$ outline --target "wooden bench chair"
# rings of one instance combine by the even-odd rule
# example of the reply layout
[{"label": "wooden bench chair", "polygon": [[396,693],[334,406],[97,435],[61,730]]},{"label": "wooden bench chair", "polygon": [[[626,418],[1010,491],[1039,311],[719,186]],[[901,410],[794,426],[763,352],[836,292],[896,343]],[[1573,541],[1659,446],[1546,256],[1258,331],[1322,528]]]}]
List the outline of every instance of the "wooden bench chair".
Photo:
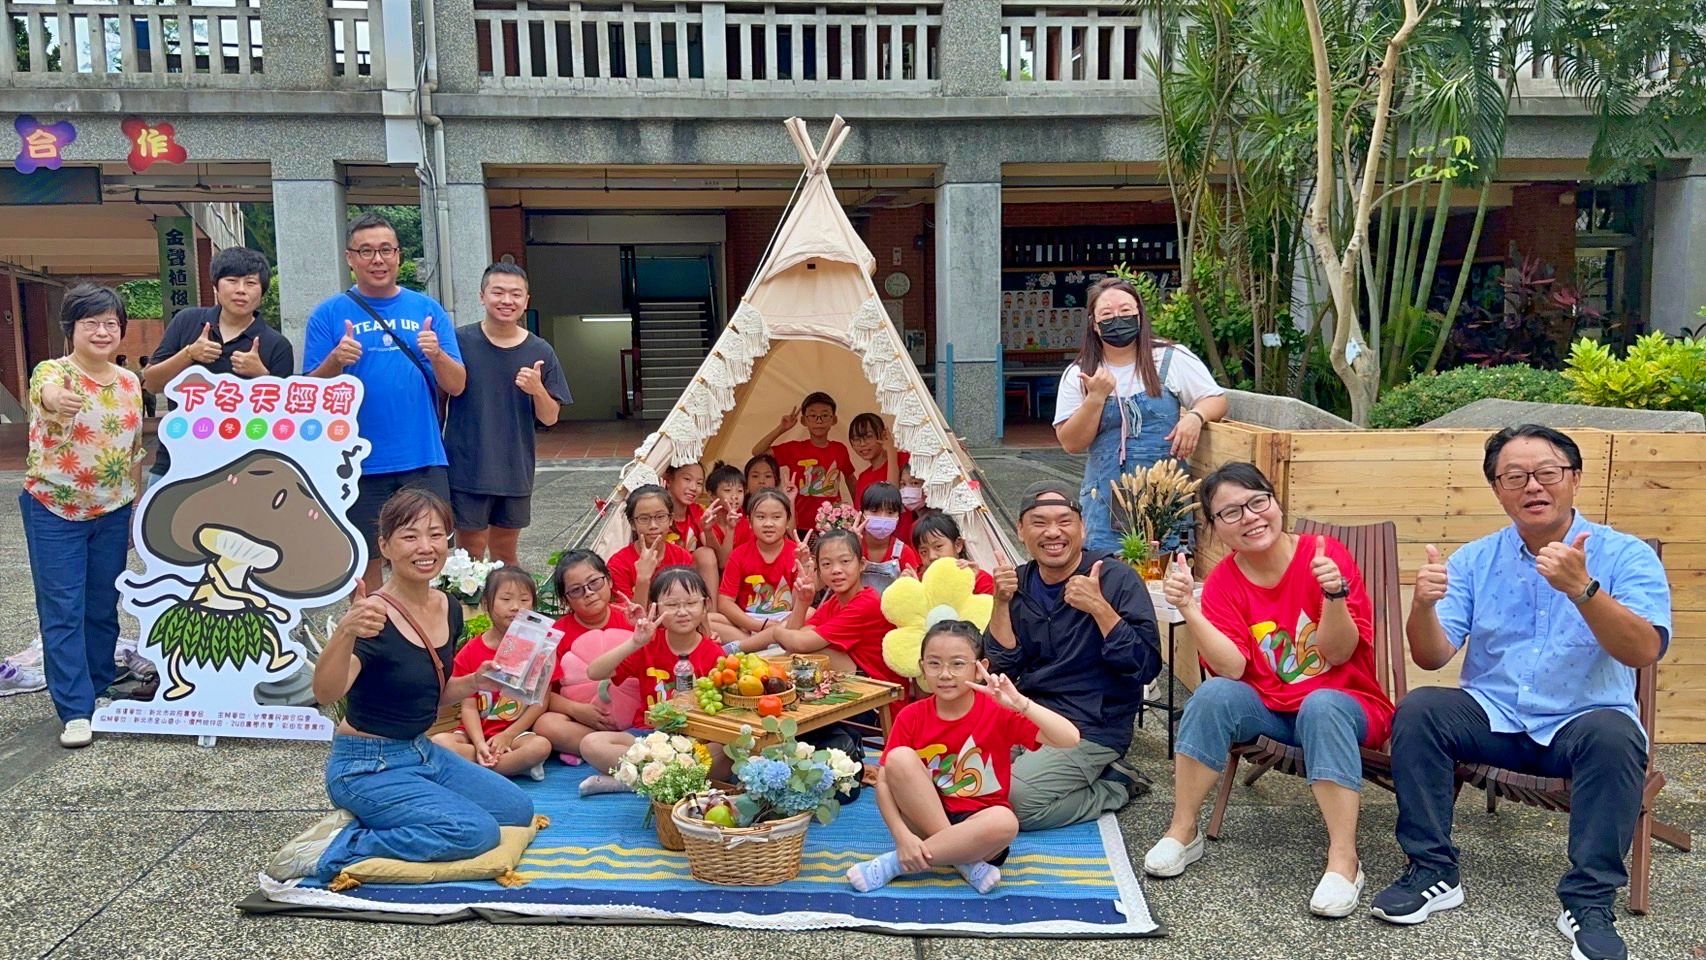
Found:
[{"label": "wooden bench chair", "polygon": [[[1656,839],[1684,852],[1691,850],[1691,836],[1688,831],[1658,820],[1653,812],[1654,802],[1668,780],[1656,764],[1656,664],[1650,664],[1636,672],[1637,711],[1649,744],[1646,776],[1631,854],[1629,900],[1629,910],[1635,914],[1647,914],[1650,907],[1652,842]],[[1466,784],[1486,791],[1486,810],[1495,813],[1499,799],[1503,799],[1551,811],[1566,813],[1570,811],[1570,779],[1541,777],[1486,765],[1459,764],[1456,771],[1458,791]],[[1662,556],[1662,543],[1649,538],[1648,543]]]},{"label": "wooden bench chair", "polygon": [[[1406,648],[1403,638],[1396,528],[1392,521],[1353,526],[1337,525],[1300,518],[1296,525],[1296,533],[1330,535],[1346,546],[1362,574],[1373,605],[1374,651],[1379,682],[1396,705],[1404,695]],[[1263,736],[1250,743],[1234,745],[1220,782],[1206,835],[1218,840],[1240,762],[1248,760],[1253,767],[1244,782],[1248,787],[1270,771],[1302,777],[1306,774],[1302,749]],[[1384,746],[1380,749],[1362,748],[1363,778],[1387,789],[1392,789],[1390,756]]]}]

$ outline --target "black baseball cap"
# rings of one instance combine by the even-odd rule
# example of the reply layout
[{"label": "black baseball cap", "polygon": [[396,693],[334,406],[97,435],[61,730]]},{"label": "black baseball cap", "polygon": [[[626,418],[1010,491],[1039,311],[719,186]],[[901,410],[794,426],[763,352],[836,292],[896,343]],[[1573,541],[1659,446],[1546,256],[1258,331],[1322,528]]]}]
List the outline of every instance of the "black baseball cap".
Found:
[{"label": "black baseball cap", "polygon": [[1021,519],[1031,509],[1041,506],[1064,506],[1076,513],[1082,514],[1082,509],[1077,497],[1076,486],[1066,482],[1053,480],[1044,480],[1033,483],[1025,489],[1018,513]]}]

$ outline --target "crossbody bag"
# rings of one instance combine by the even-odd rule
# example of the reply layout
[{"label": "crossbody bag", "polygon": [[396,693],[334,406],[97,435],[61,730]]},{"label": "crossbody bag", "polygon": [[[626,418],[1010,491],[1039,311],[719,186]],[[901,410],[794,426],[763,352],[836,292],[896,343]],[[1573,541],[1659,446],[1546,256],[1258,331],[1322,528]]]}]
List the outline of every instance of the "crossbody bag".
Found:
[{"label": "crossbody bag", "polygon": [[392,325],[363,298],[350,289],[346,289],[345,294],[362,308],[392,339],[421,374],[433,396],[433,405],[436,418],[442,429],[447,416],[447,397],[437,387],[436,380],[430,373],[426,363],[400,336]]}]

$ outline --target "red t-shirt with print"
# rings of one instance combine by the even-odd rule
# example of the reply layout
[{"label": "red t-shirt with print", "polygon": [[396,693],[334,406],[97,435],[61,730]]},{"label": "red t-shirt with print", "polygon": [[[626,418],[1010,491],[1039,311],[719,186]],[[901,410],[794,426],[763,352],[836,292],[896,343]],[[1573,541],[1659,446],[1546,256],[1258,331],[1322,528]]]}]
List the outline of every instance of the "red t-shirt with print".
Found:
[{"label": "red t-shirt with print", "polygon": [[[636,567],[639,551],[637,543],[631,543],[608,558],[607,565],[612,585],[613,599],[620,604],[622,598],[643,602],[647,598],[632,596],[637,577]],[[659,572],[673,566],[694,566],[694,559],[691,553],[674,542],[664,542],[662,546],[662,551],[657,568]]]},{"label": "red t-shirt with print", "polygon": [[828,441],[821,447],[806,439],[775,444],[770,451],[777,460],[780,467],[788,469],[799,492],[795,504],[795,526],[803,530],[814,529],[821,504],[841,502],[844,478],[855,478],[857,473],[847,446],[839,441]]},{"label": "red t-shirt with print", "polygon": [[616,629],[632,631],[633,626],[623,611],[612,603],[605,626],[598,628],[588,627],[580,622],[573,613],[567,614],[555,621],[554,628],[563,631],[563,637],[557,649],[559,663],[564,655],[568,653],[574,642],[585,633],[595,629]]},{"label": "red t-shirt with print", "polygon": [[688,505],[685,517],[680,520],[672,520],[670,533],[668,537],[671,542],[683,548],[690,553],[700,545],[701,537],[701,529],[705,508],[696,503]]},{"label": "red t-shirt with print", "polygon": [[1020,714],[1003,707],[987,694],[972,690],[973,706],[965,716],[948,722],[938,715],[936,697],[927,697],[901,709],[890,730],[884,752],[885,763],[891,750],[902,746],[912,748],[926,764],[942,798],[943,808],[949,813],[971,814],[994,806],[1009,806],[1011,760],[1014,746],[1036,751],[1040,746],[1038,725]]},{"label": "red t-shirt with print", "polygon": [[869,676],[902,685],[902,698],[910,686],[908,681],[894,672],[883,658],[882,648],[884,636],[894,627],[883,615],[880,605],[880,593],[867,585],[846,603],[833,594],[813,611],[807,622],[830,646],[847,654],[861,672]]},{"label": "red t-shirt with print", "polygon": [[753,540],[735,547],[729,557],[719,589],[721,595],[733,598],[743,611],[758,617],[787,612],[793,607],[791,586],[796,570],[796,556],[791,544],[785,541],[779,544],[776,558],[766,562],[757,542]]},{"label": "red t-shirt with print", "polygon": [[[877,482],[888,482],[886,457],[883,462],[873,464],[858,473],[855,486],[855,505],[862,507],[866,489]],[[902,451],[898,453],[898,467],[906,467],[910,461],[910,453]]]},{"label": "red t-shirt with print", "polygon": [[[506,730],[528,707],[523,703],[498,691],[482,690],[474,694],[481,723],[483,737],[488,740]],[[469,640],[455,656],[452,665],[452,677],[472,675],[480,666],[496,656],[496,649],[488,646],[484,634]],[[550,684],[553,689],[561,679],[560,656],[553,668]]]},{"label": "red t-shirt with print", "polygon": [[1311,568],[1318,535],[1300,535],[1293,559],[1276,585],[1264,588],[1251,582],[1229,554],[1206,578],[1200,603],[1205,618],[1238,646],[1248,662],[1241,680],[1254,688],[1265,705],[1276,712],[1296,713],[1309,693],[1323,689],[1340,690],[1358,699],[1368,720],[1363,744],[1377,748],[1388,741],[1394,708],[1378,681],[1373,648],[1372,606],[1361,575],[1348,550],[1334,538],[1326,537],[1326,556],[1336,562],[1349,590],[1348,607],[1360,639],[1349,661],[1332,667],[1316,647],[1314,636],[1326,601]]},{"label": "red t-shirt with print", "polygon": [[[667,679],[661,680],[667,688],[673,689],[673,672],[679,656],[669,648],[664,628],[658,627],[651,641],[619,663],[612,677],[612,685],[619,685],[630,679],[638,680],[645,695],[645,701],[648,708],[656,702],[656,687],[660,680],[651,671],[661,671]],[[722,647],[709,637],[701,636],[698,644],[690,653],[688,659],[694,670],[695,677],[708,675],[723,654]],[[643,713],[636,721],[644,723]]]}]

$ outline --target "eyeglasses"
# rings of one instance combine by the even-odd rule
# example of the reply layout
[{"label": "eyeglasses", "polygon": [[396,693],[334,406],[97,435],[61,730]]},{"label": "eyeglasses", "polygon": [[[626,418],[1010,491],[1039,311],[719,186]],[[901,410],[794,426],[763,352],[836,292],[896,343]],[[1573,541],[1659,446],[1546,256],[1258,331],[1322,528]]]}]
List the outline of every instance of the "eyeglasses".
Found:
[{"label": "eyeglasses", "polygon": [[1568,468],[1548,464],[1532,471],[1514,470],[1498,475],[1497,480],[1500,487],[1507,490],[1520,490],[1527,486],[1530,478],[1536,480],[1543,486],[1552,486],[1562,482]]},{"label": "eyeglasses", "polygon": [[654,513],[656,514],[637,515],[634,519],[634,525],[642,525],[663,524],[671,521],[672,515],[668,513]]},{"label": "eyeglasses", "polygon": [[935,658],[930,658],[922,661],[921,665],[926,673],[934,675],[940,674],[945,670],[952,675],[961,675],[969,672],[974,665],[974,661],[958,658],[946,661]]},{"label": "eyeglasses", "polygon": [[817,414],[803,414],[802,419],[809,422],[828,422],[834,419],[835,414],[831,413],[821,413]]},{"label": "eyeglasses", "polygon": [[600,592],[609,582],[608,576],[598,575],[588,580],[583,584],[569,585],[564,588],[564,595],[571,599],[578,599]]},{"label": "eyeglasses", "polygon": [[705,598],[701,597],[690,601],[683,601],[664,603],[659,604],[659,608],[663,613],[670,614],[695,611],[703,607],[705,603]]},{"label": "eyeglasses", "polygon": [[400,254],[400,247],[388,245],[378,247],[365,246],[354,249],[350,249],[346,251],[363,261],[371,261],[378,257],[388,260]]},{"label": "eyeglasses", "polygon": [[1239,521],[1246,510],[1251,514],[1258,516],[1267,510],[1273,502],[1273,497],[1266,493],[1259,493],[1243,503],[1227,507],[1215,513],[1215,517],[1222,522],[1229,524]]},{"label": "eyeglasses", "polygon": [[75,326],[86,331],[100,330],[117,331],[121,329],[121,322],[116,319],[108,320],[86,319],[77,320]]}]

